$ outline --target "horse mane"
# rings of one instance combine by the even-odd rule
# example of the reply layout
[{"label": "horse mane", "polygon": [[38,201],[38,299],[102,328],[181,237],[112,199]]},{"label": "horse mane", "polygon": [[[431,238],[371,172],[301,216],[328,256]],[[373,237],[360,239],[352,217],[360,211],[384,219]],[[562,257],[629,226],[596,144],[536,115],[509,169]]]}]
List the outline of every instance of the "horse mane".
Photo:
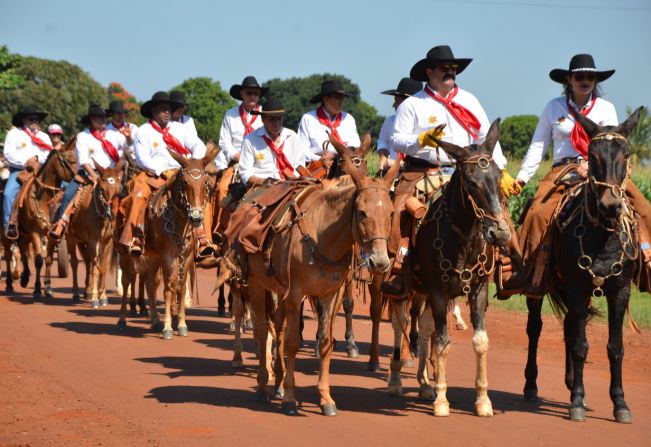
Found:
[{"label": "horse mane", "polygon": [[346,197],[347,193],[356,188],[350,176],[342,176],[342,177],[322,182],[323,199],[330,206],[336,205]]},{"label": "horse mane", "polygon": [[54,150],[50,151],[45,162],[41,164],[36,174],[37,178],[41,176],[44,170],[48,165],[52,157],[56,155],[56,153]]}]

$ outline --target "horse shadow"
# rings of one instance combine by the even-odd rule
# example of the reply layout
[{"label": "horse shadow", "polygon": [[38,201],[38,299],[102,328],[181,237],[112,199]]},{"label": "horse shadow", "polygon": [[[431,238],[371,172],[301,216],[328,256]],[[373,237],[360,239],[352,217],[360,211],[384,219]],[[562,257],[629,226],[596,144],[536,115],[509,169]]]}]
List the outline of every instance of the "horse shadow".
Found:
[{"label": "horse shadow", "polygon": [[157,364],[168,370],[174,370],[162,374],[172,379],[183,377],[204,377],[237,376],[250,377],[253,381],[257,372],[257,366],[251,365],[236,369],[232,368],[230,360],[225,360],[209,358],[164,356],[162,357],[149,357],[135,358],[134,360],[145,363],[152,364]]},{"label": "horse shadow", "polygon": [[1,293],[6,296],[10,301],[25,305],[38,304],[53,306],[69,306],[73,305],[72,300],[65,298],[57,297],[45,298],[44,293],[40,299],[34,299],[33,292],[27,292],[29,291],[21,292],[7,292],[5,291]]},{"label": "horse shadow", "polygon": [[117,324],[103,323],[98,323],[74,321],[75,322],[56,322],[50,323],[51,327],[86,335],[110,335],[134,338],[142,338],[155,333],[147,327],[139,326],[131,324],[123,331],[118,331]]}]

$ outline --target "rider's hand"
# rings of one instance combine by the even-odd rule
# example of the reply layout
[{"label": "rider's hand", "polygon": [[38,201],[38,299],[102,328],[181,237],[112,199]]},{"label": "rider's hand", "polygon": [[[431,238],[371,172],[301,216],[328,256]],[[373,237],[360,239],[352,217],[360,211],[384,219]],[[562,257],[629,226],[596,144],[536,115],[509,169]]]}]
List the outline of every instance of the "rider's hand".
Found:
[{"label": "rider's hand", "polygon": [[502,177],[500,181],[500,188],[505,198],[505,199],[509,199],[512,194],[516,193],[515,185],[516,183],[515,179],[510,175],[506,169],[502,169]]},{"label": "rider's hand", "polygon": [[584,160],[582,160],[579,164],[576,170],[577,174],[579,174],[581,177],[586,178],[588,174],[588,162]]},{"label": "rider's hand", "polygon": [[422,133],[418,136],[418,140],[419,144],[422,148],[427,147],[438,147],[438,143],[436,143],[435,139],[439,140],[446,134],[442,131],[445,125],[441,125],[426,131]]}]

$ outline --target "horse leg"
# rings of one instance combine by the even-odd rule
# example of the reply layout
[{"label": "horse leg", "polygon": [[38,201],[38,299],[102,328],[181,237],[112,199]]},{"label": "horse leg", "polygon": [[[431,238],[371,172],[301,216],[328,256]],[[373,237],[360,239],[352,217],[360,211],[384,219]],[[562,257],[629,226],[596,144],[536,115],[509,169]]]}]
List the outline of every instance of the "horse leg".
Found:
[{"label": "horse leg", "polygon": [[390,305],[392,326],[394,334],[394,349],[390,364],[390,375],[388,383],[388,393],[392,396],[398,396],[402,394],[401,368],[402,368],[401,353],[403,346],[404,335],[403,334],[407,325],[407,300],[391,300]]},{"label": "horse leg", "polygon": [[[420,306],[413,303],[410,310],[410,317],[411,325],[410,323],[409,342],[409,347],[412,357],[419,357],[418,348],[419,350],[419,317],[421,312]],[[417,300],[417,296],[414,296],[410,299]]]},{"label": "horse leg", "polygon": [[348,282],[345,287],[343,302],[343,307],[345,314],[345,337],[347,354],[349,358],[359,358],[359,352],[354,340],[353,325],[352,327],[353,320],[354,300],[352,282]]},{"label": "horse leg", "polygon": [[88,259],[87,264],[90,274],[86,288],[86,298],[90,295],[91,307],[94,308],[99,308],[100,304],[98,292],[99,268],[100,261],[99,258],[99,242],[88,242],[86,251]]},{"label": "horse leg", "polygon": [[234,338],[232,367],[239,368],[243,366],[242,352],[243,348],[241,341],[241,323],[244,311],[244,305],[241,294],[237,291],[235,291],[233,299],[234,333]]},{"label": "horse leg", "polygon": [[76,245],[69,237],[66,241],[68,248],[69,257],[71,269],[73,285],[72,286],[73,295],[72,299],[73,303],[79,303],[81,300],[79,295],[78,272],[78,265],[79,261],[77,255]]},{"label": "horse leg", "polygon": [[23,239],[19,239],[18,245],[21,256],[21,261],[23,268],[23,270],[20,276],[20,284],[23,288],[27,287],[31,273],[29,267],[29,261],[30,257],[29,252],[29,241],[25,238],[21,238]]},{"label": "horse leg", "polygon": [[[283,384],[285,373],[285,336],[287,328],[286,317],[285,304],[284,300],[280,299],[277,307],[274,324],[275,328],[276,350],[274,362],[274,374],[275,378],[274,385],[274,398],[284,399],[285,395]],[[300,309],[303,309],[303,301],[301,301]],[[300,345],[300,335],[299,337],[299,347]]]},{"label": "horse leg", "polygon": [[318,325],[317,326],[317,330],[315,336],[316,342],[314,348],[314,353],[317,358],[319,358],[320,353],[319,347],[323,332],[323,303],[317,299],[313,301],[315,305],[317,316]]},{"label": "horse leg", "polygon": [[[125,256],[119,255],[119,261],[118,272],[122,272],[119,278],[119,287],[121,298],[121,305],[119,313],[119,319],[117,324],[118,330],[123,331],[125,330],[127,325],[126,321],[127,309],[127,297],[129,293],[129,284],[132,280],[133,272],[126,264],[131,261],[125,258]],[[132,316],[135,311],[133,288],[131,288],[131,300],[130,304]],[[122,266],[125,267],[123,272]]]},{"label": "horse leg", "polygon": [[528,318],[527,322],[528,350],[527,362],[524,373],[525,374],[524,399],[530,401],[538,401],[537,375],[538,377],[537,354],[538,344],[543,325],[541,314],[543,299],[537,299],[527,298]]},{"label": "horse leg", "polygon": [[53,262],[53,257],[56,245],[55,242],[48,238],[46,249],[45,266],[44,283],[45,299],[52,299],[53,295],[52,291],[51,274],[51,270]]},{"label": "horse leg", "polygon": [[188,306],[188,302],[191,303],[191,286],[192,276],[195,274],[193,264],[195,263],[189,260],[192,258],[188,255],[183,259],[183,258],[178,262],[184,262],[183,269],[183,273],[182,277],[179,277],[179,285],[183,289],[177,291],[177,295],[179,295],[179,300],[178,323],[177,330],[179,336],[188,336],[188,330],[186,318],[186,306]]},{"label": "horse leg", "polygon": [[412,312],[413,296],[411,296],[405,300],[405,306],[404,320],[401,332],[402,336],[401,341],[401,350],[400,348],[401,360],[400,358],[402,368],[412,368],[414,365],[414,361],[411,352],[411,348],[409,336],[407,333],[407,328],[410,327],[410,332],[413,322],[411,316]]},{"label": "horse leg", "polygon": [[436,383],[435,381],[436,397],[433,406],[435,416],[449,416],[449,403],[446,396],[447,389],[446,374],[446,363],[451,344],[448,333],[447,326],[448,298],[434,293],[430,293],[429,300],[435,326],[435,345],[437,365],[436,370]]},{"label": "horse leg", "polygon": [[112,258],[113,250],[112,240],[109,240],[108,243],[101,248],[98,269],[97,288],[101,306],[108,306],[108,300],[106,292],[106,275]]},{"label": "horse leg", "polygon": [[371,342],[369,352],[368,370],[373,372],[378,370],[380,365],[379,362],[380,351],[379,346],[379,328],[382,315],[382,295],[380,289],[380,285],[383,279],[382,275],[374,275],[372,282],[369,286],[369,293],[371,298],[370,307],[370,315],[372,323],[372,331]]},{"label": "horse leg", "polygon": [[620,290],[618,290],[613,298],[608,295],[608,315],[609,337],[607,347],[608,356],[610,365],[611,378],[609,391],[611,399],[614,405],[613,413],[616,421],[620,423],[632,423],[632,414],[624,399],[624,394],[622,380],[622,365],[624,354],[622,327],[625,312],[629,302],[630,289],[627,287]]},{"label": "horse leg", "polygon": [[428,305],[423,309],[420,308],[423,306],[413,305],[411,309],[416,308],[421,313],[418,317],[418,325],[420,329],[418,348],[418,361],[417,379],[419,383],[419,399],[431,401],[435,400],[435,394],[429,379],[430,376],[427,364],[429,360],[430,352],[430,342],[434,329],[434,322],[432,317],[432,313]]},{"label": "horse leg", "polygon": [[456,298],[452,301],[453,305],[452,311],[455,321],[455,325],[456,329],[464,331],[468,329],[468,327],[462,317],[460,307],[458,303],[459,298]]},{"label": "horse leg", "polygon": [[[571,406],[569,410],[570,419],[574,421],[585,421],[585,415],[586,411],[584,399],[585,393],[583,378],[583,370],[589,347],[585,331],[587,319],[587,310],[584,298],[580,298],[581,302],[570,309],[566,317],[566,352],[571,358],[571,362],[566,362],[567,367],[566,372],[566,383],[570,389],[570,396]],[[572,373],[571,384],[570,381],[570,370]]]},{"label": "horse leg", "polygon": [[44,262],[43,254],[42,249],[42,245],[40,235],[34,233],[33,238],[34,257],[35,273],[35,280],[33,296],[35,300],[41,299],[42,297],[41,270],[43,266]]},{"label": "horse leg", "polygon": [[116,295],[121,296],[123,295],[123,289],[124,287],[122,283],[122,274],[123,276],[122,268],[118,265],[116,269]]},{"label": "horse leg", "polygon": [[318,383],[318,388],[320,395],[320,406],[323,414],[327,416],[337,416],[337,410],[335,402],[332,398],[330,393],[329,376],[330,363],[333,350],[332,335],[332,329],[338,306],[338,301],[341,299],[338,293],[331,297],[323,299],[324,319],[324,325],[322,337],[320,344],[320,365]]},{"label": "horse leg", "polygon": [[269,379],[269,373],[267,367],[267,340],[269,331],[266,312],[265,290],[257,287],[248,286],[246,292],[252,308],[252,314],[254,321],[253,330],[256,341],[258,356],[258,366],[256,398],[257,402],[268,402],[269,398],[267,390],[267,386]]},{"label": "horse leg", "polygon": [[178,288],[178,265],[173,258],[172,260],[166,260],[162,266],[164,286],[165,314],[164,318],[163,337],[164,340],[171,340],[173,332],[172,323],[172,307],[177,298],[176,292]]},{"label": "horse leg", "polygon": [[472,341],[476,357],[476,375],[475,384],[476,392],[475,411],[478,416],[493,416],[493,411],[492,404],[488,396],[487,361],[487,354],[489,347],[489,339],[485,327],[485,316],[488,305],[488,283],[484,282],[477,291],[474,297],[471,297],[471,320],[474,332]]},{"label": "horse leg", "polygon": [[217,305],[217,316],[220,317],[225,317],[226,315],[225,304],[225,289],[223,283],[219,288],[218,294]]},{"label": "horse leg", "polygon": [[[136,286],[136,280],[138,280],[138,305],[140,310],[138,314],[142,317],[148,317],[149,315],[145,301],[145,281],[143,280],[143,276],[134,272],[130,285],[132,296],[134,290]],[[154,307],[155,309],[155,302]]]},{"label": "horse leg", "polygon": [[156,300],[156,293],[158,286],[157,278],[159,267],[158,263],[153,262],[148,265],[145,271],[140,274],[141,287],[144,282],[149,302],[149,310],[151,322],[151,329],[156,332],[160,332],[163,330],[163,326],[160,320]]}]

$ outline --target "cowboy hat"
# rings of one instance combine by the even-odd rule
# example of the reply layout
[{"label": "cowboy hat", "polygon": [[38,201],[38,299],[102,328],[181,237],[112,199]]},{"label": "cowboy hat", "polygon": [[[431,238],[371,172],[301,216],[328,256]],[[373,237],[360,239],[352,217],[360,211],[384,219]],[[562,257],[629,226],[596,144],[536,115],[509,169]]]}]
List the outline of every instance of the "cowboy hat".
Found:
[{"label": "cowboy hat", "polygon": [[169,104],[172,109],[176,105],[180,105],[181,103],[175,100],[171,99],[167,92],[162,91],[158,91],[153,95],[151,99],[145,102],[141,107],[141,115],[147,118],[152,118],[151,112],[152,106],[163,103],[164,104]]},{"label": "cowboy hat", "polygon": [[328,80],[321,83],[321,90],[318,94],[311,98],[310,103],[318,103],[322,101],[323,97],[333,94],[338,94],[343,95],[348,97],[352,95],[345,91],[342,82],[338,80]]},{"label": "cowboy hat", "polygon": [[434,68],[439,65],[448,64],[453,64],[458,65],[456,73],[459,74],[468,66],[472,59],[466,58],[455,58],[449,46],[445,45],[441,45],[432,48],[428,52],[425,59],[422,59],[413,66],[410,72],[411,79],[418,81],[424,82],[428,81],[426,70],[428,68]]},{"label": "cowboy hat", "polygon": [[81,124],[85,125],[89,125],[90,124],[90,120],[92,116],[99,116],[106,117],[106,111],[100,106],[95,104],[91,104],[88,109],[88,113],[81,118],[80,120]]},{"label": "cowboy hat", "polygon": [[242,100],[241,94],[241,90],[245,88],[257,88],[261,90],[261,94],[260,97],[262,97],[269,91],[269,87],[263,87],[258,84],[258,82],[254,76],[248,76],[243,79],[242,84],[235,84],[231,86],[229,92],[232,97],[237,100]]},{"label": "cowboy hat", "polygon": [[597,82],[601,82],[612,76],[615,72],[615,70],[598,71],[595,67],[594,58],[588,54],[577,54],[571,58],[568,70],[558,69],[554,69],[550,71],[549,75],[552,80],[558,83],[564,83],[567,75],[577,73],[586,73],[595,74]]},{"label": "cowboy hat", "polygon": [[127,113],[127,112],[124,107],[124,103],[123,101],[119,101],[115,100],[117,101],[111,101],[107,110],[105,111],[107,116],[110,116],[115,113]]},{"label": "cowboy hat", "polygon": [[12,124],[16,127],[22,127],[24,118],[32,115],[36,115],[39,117],[39,121],[42,121],[48,114],[45,112],[39,111],[34,105],[30,105],[25,107],[19,112],[13,115],[12,120]]},{"label": "cowboy hat", "polygon": [[271,116],[284,116],[286,113],[280,100],[274,98],[270,98],[264,103],[259,111],[254,110],[250,113],[254,115]]},{"label": "cowboy hat", "polygon": [[400,96],[407,97],[411,96],[415,94],[423,88],[422,83],[407,77],[401,79],[397,87],[393,89],[381,92],[382,94],[394,96]]}]

